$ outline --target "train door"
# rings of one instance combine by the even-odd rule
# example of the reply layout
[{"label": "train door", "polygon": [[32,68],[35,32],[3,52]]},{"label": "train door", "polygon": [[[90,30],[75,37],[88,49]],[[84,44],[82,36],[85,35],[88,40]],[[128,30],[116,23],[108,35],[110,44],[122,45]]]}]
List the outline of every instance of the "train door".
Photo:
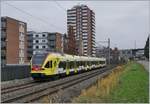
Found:
[{"label": "train door", "polygon": [[77,63],[78,62],[74,61],[74,72],[77,73]]},{"label": "train door", "polygon": [[53,60],[52,65],[53,63],[52,68],[52,72],[55,73],[56,71],[57,61],[55,60]]},{"label": "train door", "polygon": [[70,61],[66,61],[66,75],[69,75],[70,71],[69,65],[70,67],[69,62]]},{"label": "train door", "polygon": [[85,61],[85,70],[89,69],[88,68],[87,65],[88,67],[87,62],[88,61]]}]

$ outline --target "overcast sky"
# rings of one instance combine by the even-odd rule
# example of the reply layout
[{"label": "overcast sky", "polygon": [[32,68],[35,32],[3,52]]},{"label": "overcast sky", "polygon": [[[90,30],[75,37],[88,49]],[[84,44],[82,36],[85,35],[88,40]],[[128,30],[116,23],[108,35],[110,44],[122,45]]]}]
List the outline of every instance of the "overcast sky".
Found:
[{"label": "overcast sky", "polygon": [[[149,22],[150,14],[150,2],[148,1],[104,1],[51,1],[14,1],[16,2],[8,1],[2,1],[1,4],[1,15],[4,16],[9,16],[22,21],[27,22],[28,28],[28,30],[31,30],[45,32],[55,32],[66,33],[67,29],[67,14],[66,10],[71,8],[75,5],[80,4],[84,4],[86,5],[95,12],[96,24],[96,41],[106,41],[109,37],[111,41],[111,46],[112,48],[116,46],[120,49],[134,48],[135,46],[135,40],[136,42],[136,48],[140,48],[144,47],[146,39],[147,39],[148,35],[150,32],[149,27],[150,29],[150,20]],[[107,45],[106,44],[99,42],[99,44],[103,45]]]}]

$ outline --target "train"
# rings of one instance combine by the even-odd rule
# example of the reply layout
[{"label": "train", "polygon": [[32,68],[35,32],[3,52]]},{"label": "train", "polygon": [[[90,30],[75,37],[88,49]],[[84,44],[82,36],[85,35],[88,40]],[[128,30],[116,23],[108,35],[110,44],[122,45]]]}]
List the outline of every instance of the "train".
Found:
[{"label": "train", "polygon": [[106,60],[105,58],[89,57],[84,56],[80,56],[65,54],[49,52],[45,52],[47,53],[37,53],[32,56],[31,61],[31,77],[35,80],[39,80],[49,78],[53,78],[57,76],[68,76],[73,74],[77,74],[81,72],[84,72],[98,68],[105,67],[106,65]]}]

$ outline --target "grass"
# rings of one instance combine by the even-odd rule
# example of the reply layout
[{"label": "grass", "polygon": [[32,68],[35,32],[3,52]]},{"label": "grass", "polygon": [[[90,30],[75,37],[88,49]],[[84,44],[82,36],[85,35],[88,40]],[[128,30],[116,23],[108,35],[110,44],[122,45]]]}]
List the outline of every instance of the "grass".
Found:
[{"label": "grass", "polygon": [[143,66],[137,63],[133,62],[129,63],[125,68],[127,70],[125,70],[120,78],[120,83],[115,90],[116,91],[111,91],[113,92],[109,95],[109,98],[113,99],[112,100],[112,102],[128,102],[135,103],[133,102],[139,103],[143,103],[147,102],[148,104],[149,96],[149,79],[148,75],[149,76],[147,71],[146,70],[145,71]]},{"label": "grass", "polygon": [[83,90],[80,96],[74,99],[73,98],[73,102],[86,103],[105,103],[109,102],[114,103],[128,103],[126,102],[135,103],[148,103],[149,101],[149,76],[147,71],[145,71],[143,66],[135,62],[129,62],[129,63],[123,66],[120,66],[115,69],[111,74],[104,78],[97,81],[97,83],[86,90]]}]

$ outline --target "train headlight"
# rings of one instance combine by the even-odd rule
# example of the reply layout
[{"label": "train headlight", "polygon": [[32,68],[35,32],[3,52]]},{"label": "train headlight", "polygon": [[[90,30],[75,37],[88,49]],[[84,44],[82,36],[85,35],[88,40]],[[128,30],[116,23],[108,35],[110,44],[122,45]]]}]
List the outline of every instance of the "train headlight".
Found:
[{"label": "train headlight", "polygon": [[33,65],[32,70],[37,71],[41,70],[43,69],[39,66],[34,66]]}]

